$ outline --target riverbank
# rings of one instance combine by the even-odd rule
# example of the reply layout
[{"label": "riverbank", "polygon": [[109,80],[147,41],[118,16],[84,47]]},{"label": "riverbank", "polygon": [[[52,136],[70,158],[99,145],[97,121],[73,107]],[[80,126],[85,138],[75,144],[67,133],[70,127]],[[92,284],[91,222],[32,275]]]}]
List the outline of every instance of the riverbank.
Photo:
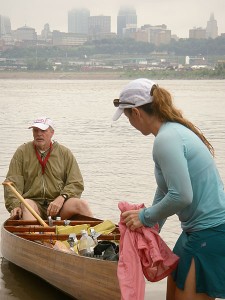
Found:
[{"label": "riverbank", "polygon": [[26,72],[21,72],[23,71],[19,72],[0,72],[0,79],[31,79],[36,80],[34,79],[41,80],[51,79],[55,80],[59,79],[64,80],[108,80],[125,79],[123,73],[117,72],[30,72],[32,71]]},{"label": "riverbank", "polygon": [[215,74],[215,73],[197,70],[193,71],[189,71],[181,70],[183,71],[167,70],[155,70],[147,71],[149,70],[139,71],[141,70],[126,71],[120,70],[122,71],[99,71],[95,72],[93,71],[85,72],[81,72],[45,71],[0,71],[0,79],[20,79],[29,80],[27,79],[36,80],[47,80],[45,79],[54,80],[119,80],[123,79],[126,80],[138,78],[143,77],[149,78],[153,78],[156,80],[165,80],[163,79],[172,80],[174,79],[179,80],[210,80],[208,79],[217,80],[221,80],[225,79],[225,73],[219,76]]}]

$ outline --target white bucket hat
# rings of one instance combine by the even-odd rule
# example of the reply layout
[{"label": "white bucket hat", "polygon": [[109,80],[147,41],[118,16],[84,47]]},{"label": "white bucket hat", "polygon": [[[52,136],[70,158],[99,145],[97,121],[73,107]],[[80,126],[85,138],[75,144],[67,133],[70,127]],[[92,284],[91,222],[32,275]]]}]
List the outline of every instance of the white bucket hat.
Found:
[{"label": "white bucket hat", "polygon": [[119,99],[114,99],[114,105],[118,108],[113,117],[113,121],[114,121],[118,120],[124,111],[125,107],[126,108],[138,107],[148,103],[152,102],[153,98],[150,94],[152,87],[156,84],[152,81],[148,79],[144,78],[140,78],[132,81],[126,85],[123,89],[120,94]]}]

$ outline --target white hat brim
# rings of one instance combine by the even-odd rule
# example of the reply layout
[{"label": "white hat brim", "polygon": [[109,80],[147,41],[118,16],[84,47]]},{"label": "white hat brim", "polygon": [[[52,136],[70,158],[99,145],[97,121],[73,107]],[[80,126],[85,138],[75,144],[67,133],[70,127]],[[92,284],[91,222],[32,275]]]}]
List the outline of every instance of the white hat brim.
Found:
[{"label": "white hat brim", "polygon": [[113,121],[117,121],[123,113],[124,111],[124,109],[122,108],[118,108],[115,113],[113,117]]},{"label": "white hat brim", "polygon": [[49,127],[49,125],[45,124],[37,123],[33,125],[28,128],[29,129],[34,128],[38,128],[42,130],[47,130]]}]

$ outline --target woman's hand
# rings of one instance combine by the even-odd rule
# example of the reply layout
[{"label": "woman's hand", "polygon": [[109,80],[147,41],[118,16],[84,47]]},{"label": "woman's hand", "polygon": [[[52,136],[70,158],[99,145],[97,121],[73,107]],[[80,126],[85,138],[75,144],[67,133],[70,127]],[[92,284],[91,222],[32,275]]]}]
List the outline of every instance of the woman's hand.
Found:
[{"label": "woman's hand", "polygon": [[123,213],[122,212],[122,217],[127,226],[130,230],[134,230],[143,226],[139,218],[139,214],[140,210],[129,210],[131,211],[127,211]]}]

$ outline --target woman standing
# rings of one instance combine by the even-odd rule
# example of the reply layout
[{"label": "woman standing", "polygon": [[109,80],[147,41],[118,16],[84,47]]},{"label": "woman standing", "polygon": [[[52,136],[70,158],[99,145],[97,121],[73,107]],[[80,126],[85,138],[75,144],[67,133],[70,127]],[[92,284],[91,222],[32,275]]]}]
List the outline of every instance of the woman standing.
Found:
[{"label": "woman standing", "polygon": [[152,206],[143,209],[127,211],[122,215],[128,227],[133,230],[142,226],[147,226],[151,227],[157,223],[162,227],[167,217],[177,214],[181,223],[182,232],[173,250],[180,258],[177,269],[168,277],[167,290],[167,300],[206,300],[225,297],[225,194],[222,182],[213,158],[214,150],[212,146],[196,126],[183,117],[182,113],[173,104],[171,94],[165,89],[160,87],[150,80],[142,78],[132,81],[126,85],[120,94],[119,99],[114,99],[114,106],[118,108],[113,118],[114,122],[124,113],[131,125],[145,135],[153,134],[155,137],[153,149],[153,158],[155,165],[155,175],[157,186]]}]

